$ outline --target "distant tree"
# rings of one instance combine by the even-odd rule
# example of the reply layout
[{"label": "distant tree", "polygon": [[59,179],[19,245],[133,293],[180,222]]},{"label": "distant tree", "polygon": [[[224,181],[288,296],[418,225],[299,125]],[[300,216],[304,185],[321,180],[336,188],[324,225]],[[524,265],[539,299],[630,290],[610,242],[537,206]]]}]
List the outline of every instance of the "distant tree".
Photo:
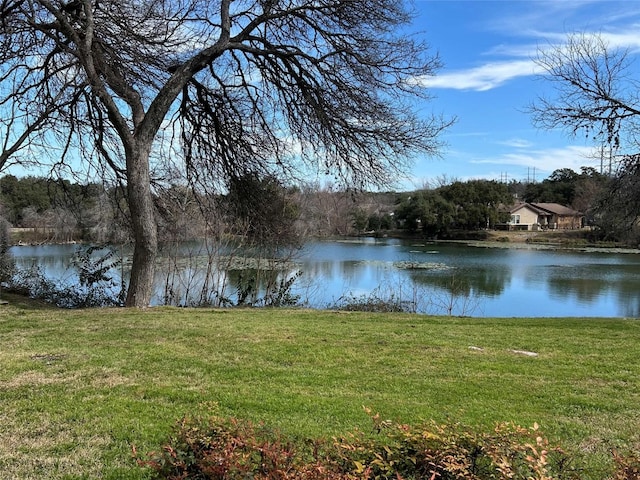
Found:
[{"label": "distant tree", "polygon": [[516,180],[512,180],[507,184],[509,190],[515,201],[524,200],[525,196],[526,188],[532,183],[518,181]]},{"label": "distant tree", "polygon": [[300,209],[300,216],[301,230],[317,236],[346,235],[353,231],[353,221],[351,214],[354,204],[353,197],[346,191],[331,184],[323,186],[307,184],[296,195]]},{"label": "distant tree", "polygon": [[544,193],[545,187],[542,182],[527,182],[524,187],[524,191],[521,199],[525,202],[533,203],[546,202]]},{"label": "distant tree", "polygon": [[[73,183],[68,180],[57,180],[40,177],[29,176],[20,178],[12,175],[6,175],[0,178],[0,200],[7,218],[14,226],[29,226],[33,228],[46,227],[53,229],[53,240],[67,241],[73,239],[93,240],[91,233],[94,226],[92,210],[98,209],[105,215],[111,204],[105,199],[105,191],[102,185],[95,183],[83,184]],[[113,222],[109,227],[113,232]]]},{"label": "distant tree", "polygon": [[499,182],[487,180],[472,180],[467,182],[456,181],[450,185],[441,187],[438,191],[443,198],[456,207],[452,222],[459,228],[471,230],[487,228],[502,220],[500,210],[501,206],[513,203],[513,198],[507,185]]},{"label": "distant tree", "polygon": [[387,213],[380,216],[380,229],[385,230],[389,230],[394,228],[394,220],[391,214]]},{"label": "distant tree", "polygon": [[18,178],[12,175],[6,175],[0,179],[0,197],[5,209],[8,220],[17,227],[23,222],[23,213],[27,208],[32,209],[36,212],[41,214],[51,207],[51,200],[49,186],[46,179],[32,176],[28,176],[23,178]]},{"label": "distant tree", "polygon": [[232,181],[229,185],[229,191],[227,195],[220,198],[220,205],[227,214],[227,223],[233,231],[247,237],[254,244],[272,248],[296,246],[300,243],[300,237],[296,229],[296,223],[299,213],[298,206],[293,202],[286,189],[277,178],[271,177],[261,178],[255,174],[248,174]]},{"label": "distant tree", "polygon": [[569,168],[563,168],[554,171],[548,178],[539,183],[531,183],[527,184],[524,196],[524,201],[538,203],[538,202],[557,203],[567,206],[572,206],[575,198],[577,184],[580,178],[579,174]]},{"label": "distant tree", "polygon": [[367,229],[370,231],[377,231],[385,229],[385,230],[389,229],[389,222],[384,220],[384,216],[375,213],[368,216],[367,225]]},{"label": "distant tree", "polygon": [[78,225],[76,217],[69,210],[59,207],[48,211],[46,217],[46,224],[53,229],[51,240],[58,242],[68,242],[77,239],[78,231]]},{"label": "distant tree", "polygon": [[599,172],[591,167],[582,167],[581,172],[575,186],[574,197],[571,207],[578,211],[583,213],[586,217],[587,223],[592,225],[596,224],[597,209],[603,202],[604,197],[607,193],[610,187],[610,177]]},{"label": "distant tree", "polygon": [[447,200],[440,194],[438,190],[421,190],[423,191],[414,192],[400,200],[395,212],[395,216],[399,221],[404,222],[404,228],[415,233],[419,231],[430,237],[446,234],[453,224],[455,215],[455,205]]},{"label": "distant tree", "polygon": [[368,223],[368,217],[366,211],[360,207],[352,209],[351,214],[352,219],[353,223],[353,227],[358,234],[364,232],[367,227]]},{"label": "distant tree", "polygon": [[195,192],[186,185],[176,184],[171,184],[157,188],[155,199],[158,218],[159,240],[163,242],[187,241],[205,237],[206,232],[205,223],[201,209],[202,205]]},{"label": "distant tree", "polygon": [[12,162],[27,164],[48,161],[54,171],[82,168],[119,181],[125,186],[134,250],[126,305],[144,307],[150,303],[157,250],[157,235],[153,189],[157,162],[166,151],[178,152],[179,170],[198,188],[224,187],[230,180],[250,174],[285,176],[316,169],[356,186],[387,183],[403,167],[405,160],[417,152],[436,153],[439,147],[437,136],[448,121],[415,115],[415,98],[429,98],[419,78],[433,75],[440,63],[421,42],[404,34],[411,15],[402,0],[273,0],[256,2],[223,0],[13,0],[0,3],[0,62],[1,66],[0,113],[3,141],[0,156],[0,169]]}]

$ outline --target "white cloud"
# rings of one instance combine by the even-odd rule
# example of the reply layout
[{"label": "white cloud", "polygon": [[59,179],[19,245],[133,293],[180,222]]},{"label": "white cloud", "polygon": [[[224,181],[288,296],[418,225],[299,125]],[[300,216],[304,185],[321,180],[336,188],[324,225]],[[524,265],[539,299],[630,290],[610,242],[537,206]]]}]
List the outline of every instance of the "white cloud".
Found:
[{"label": "white cloud", "polygon": [[596,33],[612,48],[619,48],[628,49],[632,51],[637,51],[640,47],[640,25],[633,25],[627,30],[618,30],[614,33],[605,31]]},{"label": "white cloud", "polygon": [[536,150],[523,150],[513,153],[508,153],[499,155],[494,158],[475,159],[470,161],[470,163],[479,164],[495,164],[517,166],[533,168],[541,172],[550,173],[557,169],[564,168],[569,168],[579,173],[581,166],[591,166],[595,168],[599,167],[600,163],[600,158],[598,150],[592,147],[582,146],[568,146],[561,148],[555,148]]},{"label": "white cloud", "polygon": [[503,141],[498,142],[498,144],[510,147],[519,148],[527,148],[532,146],[532,144],[529,140],[518,138],[512,138],[514,139],[510,139]]},{"label": "white cloud", "polygon": [[480,66],[466,70],[460,70],[442,74],[434,77],[423,77],[418,81],[424,86],[430,88],[440,88],[462,90],[487,91],[500,86],[510,80],[520,77],[531,76],[542,72],[542,69],[531,60],[525,60],[519,59],[517,60],[498,62],[493,62]]},{"label": "white cloud", "polygon": [[599,0],[553,0],[535,1],[530,0],[526,2],[510,2],[510,8],[502,10],[501,14],[495,16],[487,21],[486,28],[491,31],[519,35],[527,34],[535,28],[549,28],[558,24],[559,22],[563,24],[581,22],[583,14],[594,10],[593,4],[603,3]]},{"label": "white cloud", "polygon": [[[542,46],[529,44],[527,45],[498,45],[486,53],[490,55],[497,55],[514,56],[512,60],[493,61],[472,68],[445,72],[436,76],[419,78],[418,82],[425,87],[437,89],[444,89],[486,91],[499,87],[516,78],[532,76],[544,73],[544,69],[533,60],[537,52]],[[627,29],[614,32],[591,32],[595,35],[599,35],[611,48],[629,49],[632,53],[640,51],[640,25],[635,25]],[[567,33],[537,32],[536,37],[545,38],[551,48],[555,48],[563,41],[567,39]]]}]

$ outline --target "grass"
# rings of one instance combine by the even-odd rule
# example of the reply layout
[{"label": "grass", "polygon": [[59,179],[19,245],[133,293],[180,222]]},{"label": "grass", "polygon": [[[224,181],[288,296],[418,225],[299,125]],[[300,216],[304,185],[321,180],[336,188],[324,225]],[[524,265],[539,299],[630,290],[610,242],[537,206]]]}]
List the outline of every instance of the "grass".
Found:
[{"label": "grass", "polygon": [[[0,478],[42,479],[137,479],[148,478],[149,472],[137,467],[130,454],[133,444],[141,452],[157,449],[167,438],[179,417],[206,412],[213,401],[221,414],[263,422],[295,437],[328,437],[370,426],[363,405],[399,422],[458,422],[482,429],[492,428],[496,422],[509,421],[528,427],[537,422],[551,441],[576,454],[585,478],[603,478],[610,449],[629,450],[640,444],[640,381],[637,368],[640,351],[640,321],[619,319],[487,319],[297,310],[224,310],[157,308],[149,309],[59,310],[10,298],[10,304],[0,306]],[[514,351],[536,352],[531,357]]]}]

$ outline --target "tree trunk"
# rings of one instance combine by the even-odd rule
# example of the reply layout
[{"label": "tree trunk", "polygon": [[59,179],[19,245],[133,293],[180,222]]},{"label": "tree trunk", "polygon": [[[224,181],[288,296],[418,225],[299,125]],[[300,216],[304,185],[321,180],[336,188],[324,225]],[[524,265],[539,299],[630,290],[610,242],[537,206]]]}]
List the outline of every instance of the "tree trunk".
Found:
[{"label": "tree trunk", "polygon": [[149,307],[153,291],[154,275],[154,269],[157,252],[157,230],[154,213],[154,206],[150,187],[149,158],[150,147],[137,144],[131,151],[127,152],[128,202],[131,218],[134,241],[134,249],[131,275],[125,305],[129,307]]}]

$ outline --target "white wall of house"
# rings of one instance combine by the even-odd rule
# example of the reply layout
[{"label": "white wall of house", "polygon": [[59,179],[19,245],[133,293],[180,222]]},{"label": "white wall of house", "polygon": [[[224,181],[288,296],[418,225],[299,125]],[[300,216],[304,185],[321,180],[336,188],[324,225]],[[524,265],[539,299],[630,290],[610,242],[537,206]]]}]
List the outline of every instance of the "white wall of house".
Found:
[{"label": "white wall of house", "polygon": [[538,213],[532,210],[526,206],[524,206],[511,214],[511,225],[529,225],[529,230],[531,230],[533,225],[537,225],[538,221]]}]

